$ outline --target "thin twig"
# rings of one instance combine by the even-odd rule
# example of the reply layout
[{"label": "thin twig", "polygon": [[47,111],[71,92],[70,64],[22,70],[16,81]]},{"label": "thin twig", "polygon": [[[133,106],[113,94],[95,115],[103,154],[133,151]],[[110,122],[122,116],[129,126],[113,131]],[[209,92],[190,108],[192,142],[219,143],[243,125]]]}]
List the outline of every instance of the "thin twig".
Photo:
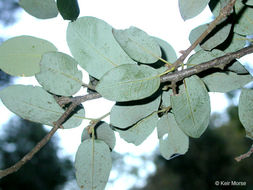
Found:
[{"label": "thin twig", "polygon": [[206,37],[220,22],[222,20],[228,16],[231,12],[236,1],[237,0],[230,0],[230,2],[222,9],[221,10],[219,16],[208,25],[208,27],[201,35],[187,50],[181,51],[182,53],[182,55],[174,62],[172,66],[170,66],[168,70],[172,69],[172,68],[176,69],[177,68],[183,63],[186,58],[191,52],[191,51],[195,49],[195,47],[203,41]]},{"label": "thin twig", "polygon": [[251,156],[252,153],[253,155],[253,144],[250,149],[247,153],[241,155],[235,158],[236,161],[239,162],[242,160]]},{"label": "thin twig", "polygon": [[79,98],[78,97],[71,101],[72,102],[65,112],[62,115],[55,123],[54,121],[54,126],[50,131],[41,141],[37,143],[35,147],[28,153],[19,161],[10,167],[3,170],[0,170],[0,179],[6,176],[19,170],[27,161],[31,160],[36,153],[43,147],[45,146],[45,145],[51,138],[55,133],[61,126],[62,124],[69,116],[75,109],[79,104],[88,100],[95,99],[101,97],[98,93],[94,93],[92,94],[88,94]]},{"label": "thin twig", "polygon": [[246,47],[242,49],[232,53],[225,54],[225,55],[214,59],[210,61],[205,62],[189,68],[180,71],[172,72],[174,73],[169,73],[160,77],[161,82],[173,82],[175,83],[182,80],[187,77],[197,74],[212,68],[223,68],[232,61],[239,58],[243,57],[243,56],[248,54],[253,53],[253,44],[252,46]]}]

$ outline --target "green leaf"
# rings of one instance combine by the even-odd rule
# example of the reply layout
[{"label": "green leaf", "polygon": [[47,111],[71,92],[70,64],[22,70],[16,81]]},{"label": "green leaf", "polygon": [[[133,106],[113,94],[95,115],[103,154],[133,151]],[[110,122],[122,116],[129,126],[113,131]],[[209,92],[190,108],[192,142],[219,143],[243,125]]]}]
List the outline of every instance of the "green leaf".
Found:
[{"label": "green leaf", "polygon": [[246,136],[252,139],[253,141],[253,89],[242,89],[240,96],[238,108],[239,110],[238,109],[239,114],[239,118],[244,127],[246,131]]},{"label": "green leaf", "polygon": [[119,30],[113,29],[113,34],[115,38],[122,48],[130,57],[138,62],[145,63],[147,64],[156,62],[161,56],[161,50],[159,46],[155,40],[145,32],[135,27],[130,27],[130,28],[123,30]]},{"label": "green leaf", "polygon": [[[53,126],[53,122],[57,121],[65,111],[58,105],[52,95],[46,92],[43,88],[29,85],[28,86],[24,85],[12,85],[0,91],[0,97],[3,103],[8,109],[24,119],[48,125]],[[80,109],[79,111],[66,121],[63,125],[64,128],[69,128],[78,127],[81,123],[85,116],[84,109]]]},{"label": "green leaf", "polygon": [[171,102],[170,98],[173,94],[172,90],[171,89],[168,91],[164,91],[162,94],[162,105],[163,107],[167,107],[171,106]]},{"label": "green leaf", "polygon": [[106,186],[112,166],[112,162],[109,147],[102,141],[89,139],[81,143],[77,151],[75,159],[75,164],[77,184],[78,184],[81,190],[104,190],[105,186]]},{"label": "green leaf", "polygon": [[110,124],[119,128],[124,129],[134,124],[139,121],[145,117],[158,110],[161,99],[160,95],[159,97],[158,97],[154,99],[148,99],[145,101],[132,102],[131,105],[129,102],[123,103],[118,103],[113,106],[110,113]]},{"label": "green leaf", "polygon": [[216,72],[201,78],[207,87],[208,91],[213,92],[223,92],[223,93],[231,91],[236,89],[241,88],[253,80],[253,78],[250,74],[246,75],[239,75],[233,72]]},{"label": "green leaf", "polygon": [[224,51],[226,53],[234,52],[243,48],[246,44],[246,42],[245,37],[235,33],[234,32],[231,40],[229,44]]},{"label": "green leaf", "polygon": [[253,6],[253,0],[247,0],[245,3],[246,5]]},{"label": "green leaf", "polygon": [[40,73],[36,74],[36,78],[39,83],[43,86],[43,88],[52,93],[59,95],[66,96],[70,96],[76,93],[81,88],[82,84],[82,72],[77,69],[77,63],[73,58],[66,54],[58,52],[51,52],[44,54],[40,63]]},{"label": "green leaf", "polygon": [[194,75],[185,79],[182,87],[179,94],[171,97],[172,110],[175,116],[176,121],[181,130],[185,133],[191,137],[196,138],[200,137],[207,127],[209,122],[210,112],[211,111],[210,104],[209,96],[204,84],[196,75]]},{"label": "green leaf", "polygon": [[243,0],[237,0],[234,7],[235,7],[235,12],[236,14],[234,30],[235,32],[240,34],[243,35],[249,35],[253,34],[253,8],[245,5],[242,1]]},{"label": "green leaf", "polygon": [[82,17],[73,22],[69,23],[67,30],[67,39],[68,45],[73,56],[77,60],[81,67],[85,69],[89,74],[98,79],[100,79],[106,72],[119,65],[124,64],[136,64],[122,49],[115,39],[112,33],[112,27],[105,22],[99,19],[92,17]]},{"label": "green leaf", "polygon": [[209,0],[179,0],[179,7],[180,13],[183,19],[186,20],[192,18],[196,16],[202,12],[209,2]]},{"label": "green leaf", "polygon": [[[221,56],[225,55],[225,53],[223,51],[215,49],[211,50],[213,51],[207,51],[201,50],[197,52],[190,57],[187,62],[187,66],[189,67],[206,62],[214,59]],[[233,62],[229,64],[226,68],[227,70],[237,72],[235,73],[242,74],[248,74],[248,72],[244,67],[239,61],[233,61]]]},{"label": "green leaf", "polygon": [[154,69],[148,66],[144,65],[129,64],[125,64],[114,68],[108,72],[104,75],[96,86],[96,90],[104,97],[110,100],[117,101],[128,101],[141,99],[147,97],[151,95],[159,89],[160,83],[160,78],[158,72]]},{"label": "green leaf", "polygon": [[56,47],[48,41],[30,36],[20,36],[9,39],[1,44],[0,48],[0,69],[9,74],[15,76],[31,76],[39,72],[40,70],[39,63],[43,54],[50,51],[57,51]]},{"label": "green leaf", "polygon": [[54,18],[55,17],[58,15],[58,11],[55,0],[19,0],[19,5],[29,14],[37,18],[42,19]]},{"label": "green leaf", "polygon": [[[210,50],[216,47],[225,41],[229,35],[231,28],[232,25],[230,24],[223,25],[222,23],[216,27],[201,43],[200,46],[205,50]],[[189,39],[192,45],[195,41],[196,41],[201,34],[208,28],[208,24],[204,24],[197,27],[190,32]],[[198,50],[199,48],[195,49]]]},{"label": "green leaf", "polygon": [[79,7],[77,0],[57,0],[57,7],[60,13],[64,20],[69,20],[73,21],[76,20],[79,15],[80,12]]},{"label": "green leaf", "polygon": [[130,128],[126,130],[122,130],[116,129],[120,136],[122,138],[129,143],[132,143],[136,145],[136,146],[140,145],[143,141],[147,139],[147,138],[153,131],[156,128],[158,120],[158,117],[156,112],[153,113],[140,121],[134,125]]},{"label": "green leaf", "polygon": [[178,126],[176,122],[173,114],[169,113],[167,114],[162,116],[158,123],[157,129],[160,147],[159,147],[161,155],[166,159],[170,159],[173,154],[185,154],[187,151],[189,147],[189,138]]},{"label": "green leaf", "polygon": [[[114,131],[111,129],[110,125],[104,122],[99,122],[95,127],[95,129],[96,139],[104,141],[112,150],[115,147],[116,139]],[[88,131],[88,128],[85,128],[83,131],[81,139],[82,142],[86,140],[91,138],[91,136]]]},{"label": "green leaf", "polygon": [[173,63],[177,60],[177,56],[175,51],[173,47],[167,42],[161,39],[154,37],[153,37],[155,40],[159,45],[162,51],[162,56],[164,56],[166,61],[170,62],[168,63]]}]

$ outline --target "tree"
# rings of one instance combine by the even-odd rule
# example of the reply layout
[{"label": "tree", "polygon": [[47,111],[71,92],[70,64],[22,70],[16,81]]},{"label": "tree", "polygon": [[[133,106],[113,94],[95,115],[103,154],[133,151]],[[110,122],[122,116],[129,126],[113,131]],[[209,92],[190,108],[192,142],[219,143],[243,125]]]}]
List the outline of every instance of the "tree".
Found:
[{"label": "tree", "polygon": [[[49,143],[37,154],[39,155],[35,157],[18,172],[13,174],[6,178],[0,179],[0,189],[8,190],[19,189],[43,190],[46,189],[54,190],[58,189],[62,189],[65,182],[72,178],[74,172],[73,171],[72,163],[69,158],[65,157],[60,159],[58,155],[59,148],[57,144],[57,137],[53,137]],[[16,162],[32,148],[42,138],[48,133],[41,124],[34,123],[23,119],[17,118],[13,118],[4,128],[4,134],[1,135],[0,142],[0,167],[3,168],[10,166]]]},{"label": "tree", "polygon": [[238,117],[238,107],[232,106],[228,108],[229,121],[221,126],[217,127],[211,125],[201,138],[192,140],[190,144],[190,149],[186,155],[170,160],[166,160],[158,155],[155,160],[157,171],[147,179],[147,184],[142,188],[132,188],[138,190],[144,189],[147,190],[159,189],[163,190],[168,189],[195,189],[199,187],[208,190],[220,188],[222,187],[216,185],[215,182],[229,181],[246,182],[247,185],[243,186],[244,185],[233,186],[233,189],[250,189],[253,185],[252,181],[253,175],[250,169],[253,167],[252,158],[246,160],[237,164],[233,158],[240,152],[246,151],[248,147],[253,143],[250,140],[244,139],[245,133]]},{"label": "tree", "polygon": [[[182,18],[186,20],[197,15],[208,5],[212,11],[215,19],[208,24],[202,25],[192,30],[189,37],[192,45],[177,57],[173,47],[163,40],[150,36],[139,28],[134,27],[124,30],[117,30],[102,20],[94,17],[79,17],[79,8],[76,0],[53,0],[37,1],[34,5],[28,0],[21,0],[20,5],[30,14],[38,18],[44,19],[56,17],[59,11],[64,19],[70,20],[67,31],[67,41],[73,57],[57,51],[56,47],[48,41],[29,36],[18,36],[4,42],[0,48],[0,65],[2,70],[12,75],[19,76],[35,76],[41,86],[35,86],[14,85],[0,91],[1,100],[11,111],[24,118],[53,127],[46,137],[26,155],[24,159],[11,167],[0,172],[0,176],[4,177],[18,169],[37,152],[41,149],[59,128],[67,129],[79,126],[83,120],[90,120],[90,124],[84,129],[81,143],[76,154],[75,164],[77,183],[81,189],[104,189],[110,173],[111,163],[110,151],[115,147],[115,130],[127,142],[139,145],[157,128],[160,141],[160,152],[164,158],[169,159],[174,154],[183,154],[187,152],[189,145],[189,137],[198,138],[206,131],[210,116],[210,102],[208,92],[228,92],[235,89],[242,88],[252,80],[252,76],[237,59],[253,52],[252,40],[247,36],[253,33],[253,26],[249,19],[253,15],[252,1],[233,0],[215,1],[200,0],[197,4],[194,0],[179,0],[179,7]],[[252,138],[252,120],[253,90],[244,88],[241,93],[239,105],[239,115],[248,137]],[[101,97],[108,99],[116,102],[110,113],[98,118],[86,118],[84,108],[80,103]],[[88,72],[92,80],[89,84],[82,82],[82,74],[76,66],[79,65]],[[89,89],[88,94],[81,96],[71,97],[83,87]],[[253,148],[247,153],[236,159],[240,160],[250,155]],[[110,124],[101,121],[110,114]],[[194,49],[196,51],[187,62],[185,60]],[[13,57],[13,51],[17,56]]]}]

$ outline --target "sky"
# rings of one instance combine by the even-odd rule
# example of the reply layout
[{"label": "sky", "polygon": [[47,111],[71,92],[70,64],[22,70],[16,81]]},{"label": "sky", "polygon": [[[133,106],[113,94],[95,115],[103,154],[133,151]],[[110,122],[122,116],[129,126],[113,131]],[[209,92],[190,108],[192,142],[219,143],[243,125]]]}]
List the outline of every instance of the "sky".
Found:
[{"label": "sky", "polygon": [[[80,10],[80,16],[93,16],[102,19],[117,29],[124,29],[131,26],[135,26],[145,31],[150,35],[163,39],[172,45],[179,56],[179,51],[187,49],[190,44],[188,40],[188,36],[191,30],[197,26],[203,23],[209,22],[212,15],[208,7],[199,15],[193,19],[184,22],[180,15],[178,8],[178,1],[158,0],[127,0],[97,0],[87,1],[79,0]],[[18,22],[14,25],[7,28],[0,28],[0,35],[7,39],[8,38],[21,35],[29,35],[45,39],[51,42],[57,47],[59,51],[70,54],[66,41],[66,29],[69,22],[63,20],[59,14],[57,18],[45,20],[38,20],[22,11]],[[137,147],[131,144],[126,143],[117,137],[117,144],[114,150],[120,153],[129,153],[135,156],[139,156],[143,155],[152,156],[152,151],[156,148],[158,141],[156,137],[156,131],[143,144]],[[88,125],[88,121],[84,121],[81,126],[75,129],[65,130],[59,130],[58,133],[61,139],[61,144],[64,148],[63,153],[68,153],[74,155],[81,140],[81,133],[84,127]],[[84,104],[86,112],[86,117],[91,117],[96,118],[110,111],[113,102],[101,98],[101,99],[90,101]],[[214,93],[211,97],[211,102],[212,112],[216,111],[221,112],[228,104],[222,93]],[[37,84],[36,80],[32,77],[28,77],[17,80],[17,83],[24,84]],[[127,179],[123,179],[113,186],[108,187],[108,189],[122,189],[122,183],[127,190],[127,184],[123,182]],[[0,104],[1,114],[6,112],[6,117],[1,116],[0,120],[0,124],[6,121],[10,112]],[[135,157],[126,157],[125,160],[128,163],[133,165],[137,163],[141,165]],[[154,172],[154,166],[151,161],[147,166],[147,171]],[[88,84],[88,76],[86,73],[83,80]],[[136,183],[134,178],[127,183]],[[84,90],[78,93],[81,94],[86,92]],[[109,117],[105,120],[109,123]],[[147,173],[143,172],[144,177]]]}]

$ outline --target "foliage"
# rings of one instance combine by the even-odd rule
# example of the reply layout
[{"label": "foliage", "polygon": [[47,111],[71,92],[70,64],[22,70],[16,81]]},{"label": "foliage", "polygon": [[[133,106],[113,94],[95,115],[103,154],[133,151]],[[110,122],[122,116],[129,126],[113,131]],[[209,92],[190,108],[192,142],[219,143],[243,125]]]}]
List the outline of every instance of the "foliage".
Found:
[{"label": "foliage", "polygon": [[[62,189],[66,181],[67,181],[74,177],[74,172],[73,168],[72,163],[69,158],[65,157],[58,157],[59,146],[57,144],[57,137],[54,137],[47,145],[47,146],[40,151],[37,156],[32,159],[29,163],[22,168],[19,172],[15,173],[8,177],[0,180],[0,189],[9,190],[20,189],[42,190],[46,189],[55,190]],[[8,122],[4,127],[3,125],[4,132],[1,136],[0,141],[0,164],[1,168],[10,166],[16,162],[24,156],[43,136],[47,134],[47,132],[42,125],[35,123],[22,119],[15,117]]]},{"label": "foliage", "polygon": [[[0,91],[0,97],[4,105],[21,117],[43,124],[53,126],[50,136],[59,128],[69,128],[78,127],[83,119],[90,119],[90,124],[83,133],[81,143],[77,152],[75,162],[77,181],[81,189],[104,189],[109,176],[111,165],[110,150],[114,148],[115,140],[114,131],[118,132],[123,139],[136,145],[140,144],[157,128],[160,141],[160,149],[162,156],[168,159],[175,154],[184,154],[188,149],[189,137],[198,138],[204,133],[208,126],[210,114],[210,102],[208,92],[226,92],[243,87],[253,79],[246,69],[236,59],[253,52],[253,46],[244,47],[250,40],[247,35],[253,34],[252,24],[251,20],[253,8],[241,0],[222,1],[218,2],[214,0],[188,1],[179,0],[180,12],[184,20],[197,16],[208,4],[216,18],[210,23],[199,26],[192,30],[189,39],[192,44],[178,59],[172,46],[166,42],[150,35],[135,26],[124,30],[117,30],[101,19],[89,16],[77,18],[79,14],[79,8],[76,0],[66,0],[64,6],[61,1],[48,0],[42,1],[20,0],[20,5],[30,14],[40,19],[56,17],[59,11],[64,19],[71,20],[67,29],[67,42],[73,57],[57,51],[56,47],[48,41],[30,36],[18,36],[4,42],[0,47],[0,68],[11,75],[20,76],[35,76],[42,87],[37,86],[13,85]],[[101,97],[115,101],[115,106],[111,110],[111,124],[101,122],[108,114],[99,118],[85,118],[85,112],[83,107],[76,107],[82,102]],[[250,117],[252,106],[252,89],[243,90],[240,100],[240,117],[248,135],[252,135],[252,127]],[[78,65],[88,72],[92,80],[89,85],[82,81],[82,74],[78,69]],[[82,87],[88,87],[89,93],[80,97],[71,97]],[[185,59],[194,48],[197,52],[185,63]],[[41,141],[45,143],[49,139],[45,138]],[[6,175],[4,169],[1,175]]]}]

